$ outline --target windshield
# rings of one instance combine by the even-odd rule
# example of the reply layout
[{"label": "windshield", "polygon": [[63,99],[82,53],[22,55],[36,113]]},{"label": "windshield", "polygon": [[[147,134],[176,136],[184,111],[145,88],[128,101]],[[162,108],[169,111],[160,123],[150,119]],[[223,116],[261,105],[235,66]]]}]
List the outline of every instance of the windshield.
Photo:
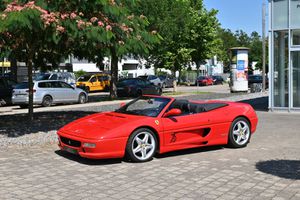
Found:
[{"label": "windshield", "polygon": [[165,107],[170,101],[171,100],[166,98],[152,97],[141,97],[132,101],[126,105],[115,111],[115,112],[119,113],[136,115],[152,117],[157,117],[159,114]]},{"label": "windshield", "polygon": [[79,77],[77,81],[82,82],[84,82],[89,81],[90,77],[91,76],[83,76]]},{"label": "windshield", "polygon": [[35,76],[34,79],[35,81],[44,80],[48,80],[50,76],[50,74],[39,74]]},{"label": "windshield", "polygon": [[17,84],[15,87],[15,89],[28,89],[28,83],[26,82],[22,82],[24,83]]}]

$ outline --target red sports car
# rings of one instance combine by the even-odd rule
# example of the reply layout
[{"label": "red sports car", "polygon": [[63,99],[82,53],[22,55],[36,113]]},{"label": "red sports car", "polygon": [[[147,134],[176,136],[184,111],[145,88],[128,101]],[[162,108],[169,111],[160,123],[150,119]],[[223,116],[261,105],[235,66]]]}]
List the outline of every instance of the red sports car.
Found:
[{"label": "red sports car", "polygon": [[255,132],[258,121],[257,115],[252,107],[248,104],[222,101],[198,101],[178,100],[170,97],[152,96],[142,96],[124,105],[114,112],[106,112],[94,114],[77,120],[65,126],[58,131],[59,141],[59,146],[62,150],[77,154],[83,157],[95,159],[112,158],[120,158],[127,156],[132,162],[142,162],[151,160],[156,153],[163,153],[176,150],[206,146],[217,145],[224,145],[228,144],[237,148],[246,146],[250,139],[251,134]]}]

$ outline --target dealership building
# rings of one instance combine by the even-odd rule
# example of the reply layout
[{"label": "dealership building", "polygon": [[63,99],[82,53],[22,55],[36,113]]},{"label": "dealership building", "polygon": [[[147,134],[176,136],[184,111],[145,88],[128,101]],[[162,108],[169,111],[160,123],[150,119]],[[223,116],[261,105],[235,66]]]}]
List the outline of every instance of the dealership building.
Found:
[{"label": "dealership building", "polygon": [[270,110],[300,111],[300,0],[269,0],[269,53],[269,75],[270,91],[269,106]]}]

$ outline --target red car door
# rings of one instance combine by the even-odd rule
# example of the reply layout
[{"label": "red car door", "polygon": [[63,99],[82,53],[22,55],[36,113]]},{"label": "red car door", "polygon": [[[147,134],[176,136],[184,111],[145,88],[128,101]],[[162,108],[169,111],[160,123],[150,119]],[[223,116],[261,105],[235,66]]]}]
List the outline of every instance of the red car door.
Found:
[{"label": "red car door", "polygon": [[210,127],[209,129],[210,119],[210,112],[202,112],[204,113],[193,114],[180,116],[166,117],[162,117],[163,132],[164,146],[161,151],[172,151],[172,150],[188,148],[195,147],[203,145],[207,143],[207,139],[204,137],[209,133]]}]

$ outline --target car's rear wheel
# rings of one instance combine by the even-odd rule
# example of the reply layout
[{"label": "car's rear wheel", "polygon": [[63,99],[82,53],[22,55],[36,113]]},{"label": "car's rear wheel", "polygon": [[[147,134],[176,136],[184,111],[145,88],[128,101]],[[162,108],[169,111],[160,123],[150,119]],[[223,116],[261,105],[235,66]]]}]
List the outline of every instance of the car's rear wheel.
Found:
[{"label": "car's rear wheel", "polygon": [[85,94],[83,93],[82,92],[79,96],[78,103],[82,104],[86,103],[86,99],[87,99]]},{"label": "car's rear wheel", "polygon": [[52,104],[53,100],[51,96],[47,95],[48,96],[44,96],[42,103],[42,106],[45,107],[50,107]]},{"label": "car's rear wheel", "polygon": [[231,125],[230,130],[228,141],[229,146],[236,148],[239,148],[244,147],[248,144],[250,140],[251,134],[250,124],[249,124],[248,120],[243,117],[239,117],[234,120]]},{"label": "car's rear wheel", "polygon": [[156,153],[157,145],[158,145],[156,137],[152,131],[146,128],[142,128],[133,132],[129,138],[127,143],[126,150],[127,157],[132,161],[135,162],[145,162],[151,160],[155,153]]}]

